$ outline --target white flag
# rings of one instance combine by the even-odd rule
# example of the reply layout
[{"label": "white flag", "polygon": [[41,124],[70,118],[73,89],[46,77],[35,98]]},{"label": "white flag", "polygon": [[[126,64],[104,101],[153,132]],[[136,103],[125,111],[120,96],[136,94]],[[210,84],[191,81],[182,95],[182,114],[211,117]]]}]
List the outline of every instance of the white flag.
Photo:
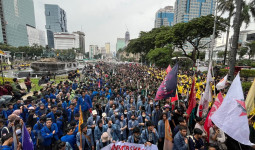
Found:
[{"label": "white flag", "polygon": [[214,124],[231,137],[237,141],[245,145],[254,145],[254,144],[250,142],[249,137],[250,133],[247,116],[245,105],[244,97],[240,79],[240,77],[239,72],[230,87],[226,96],[221,105],[215,112],[212,116],[211,119],[214,123]]},{"label": "white flag", "polygon": [[210,82],[214,80],[213,79],[211,73],[212,67],[212,63],[210,63],[208,69],[207,77],[206,82],[206,87],[201,99],[199,103],[198,111],[197,112],[197,116],[201,117],[207,114],[208,106],[209,106],[209,102],[213,101],[212,100],[212,95],[211,90],[212,92]]},{"label": "white flag", "polygon": [[220,81],[216,86],[217,90],[220,90],[225,88],[227,80],[228,75],[227,75],[221,80]]}]

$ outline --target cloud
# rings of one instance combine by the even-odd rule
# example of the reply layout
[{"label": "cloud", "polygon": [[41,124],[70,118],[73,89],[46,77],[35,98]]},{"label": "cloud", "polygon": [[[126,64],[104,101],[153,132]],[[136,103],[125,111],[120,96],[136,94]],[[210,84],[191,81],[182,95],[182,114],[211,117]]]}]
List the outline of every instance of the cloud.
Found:
[{"label": "cloud", "polygon": [[83,29],[86,35],[86,51],[88,51],[89,45],[97,45],[101,48],[107,42],[111,42],[111,51],[115,51],[116,43],[118,37],[125,37],[126,27],[127,27],[131,35],[131,39],[138,37],[140,31],[147,31],[151,30],[154,26],[155,14],[157,10],[166,6],[174,5],[174,0],[34,0],[37,29],[45,30],[45,25],[44,4],[57,4],[66,11],[67,15],[67,23],[68,31],[71,32]]}]

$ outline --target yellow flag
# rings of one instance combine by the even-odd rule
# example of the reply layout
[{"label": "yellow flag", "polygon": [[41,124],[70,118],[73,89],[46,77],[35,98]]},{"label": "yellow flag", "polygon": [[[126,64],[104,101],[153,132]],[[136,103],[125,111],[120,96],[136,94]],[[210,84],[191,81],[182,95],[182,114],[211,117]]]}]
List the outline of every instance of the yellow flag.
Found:
[{"label": "yellow flag", "polygon": [[81,132],[80,126],[81,126],[82,123],[83,125],[83,117],[81,108],[81,104],[80,107],[79,111],[80,115],[79,120],[78,132]]},{"label": "yellow flag", "polygon": [[255,107],[255,78],[253,82],[253,83],[248,93],[247,97],[245,101],[247,111],[247,115],[248,115],[252,112]]}]

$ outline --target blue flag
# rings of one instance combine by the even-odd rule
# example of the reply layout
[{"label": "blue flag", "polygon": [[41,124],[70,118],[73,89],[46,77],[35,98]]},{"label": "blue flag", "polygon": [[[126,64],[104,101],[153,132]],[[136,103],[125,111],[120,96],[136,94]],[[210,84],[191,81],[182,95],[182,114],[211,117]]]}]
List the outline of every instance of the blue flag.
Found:
[{"label": "blue flag", "polygon": [[168,73],[164,80],[161,84],[158,90],[156,95],[155,100],[159,100],[164,99],[171,97],[175,97],[177,85],[177,78],[178,68],[178,64],[176,64],[171,71],[171,72]]},{"label": "blue flag", "polygon": [[26,127],[24,126],[26,125],[23,125],[22,136],[22,144],[23,150],[34,150],[34,146],[32,140]]}]

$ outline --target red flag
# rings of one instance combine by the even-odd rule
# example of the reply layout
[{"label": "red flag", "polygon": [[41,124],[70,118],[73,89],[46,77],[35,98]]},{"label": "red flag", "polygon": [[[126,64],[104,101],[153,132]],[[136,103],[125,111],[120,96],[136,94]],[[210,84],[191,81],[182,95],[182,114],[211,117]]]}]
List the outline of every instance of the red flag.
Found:
[{"label": "red flag", "polygon": [[168,120],[166,120],[165,123],[165,134],[164,145],[163,150],[172,150],[173,148],[173,141],[171,128]]},{"label": "red flag", "polygon": [[98,82],[98,88],[100,88],[100,79]]},{"label": "red flag", "polygon": [[178,94],[176,90],[176,94],[175,97],[172,97],[171,102],[174,102],[178,100]]},{"label": "red flag", "polygon": [[194,108],[195,108],[196,104],[196,97],[195,82],[195,77],[193,77],[193,82],[192,83],[191,90],[189,98],[188,108],[186,112],[188,115],[188,117]]},{"label": "red flag", "polygon": [[[218,95],[218,97],[216,98],[214,103],[211,109],[208,114],[204,124],[204,128],[207,133],[208,136],[206,137],[209,137],[209,130],[212,125],[212,122],[211,117],[218,108],[219,108],[223,101],[223,97],[221,93],[221,91]],[[209,143],[209,138],[207,140]]]},{"label": "red flag", "polygon": [[167,75],[172,69],[170,65],[169,65],[167,69],[166,70]]}]

